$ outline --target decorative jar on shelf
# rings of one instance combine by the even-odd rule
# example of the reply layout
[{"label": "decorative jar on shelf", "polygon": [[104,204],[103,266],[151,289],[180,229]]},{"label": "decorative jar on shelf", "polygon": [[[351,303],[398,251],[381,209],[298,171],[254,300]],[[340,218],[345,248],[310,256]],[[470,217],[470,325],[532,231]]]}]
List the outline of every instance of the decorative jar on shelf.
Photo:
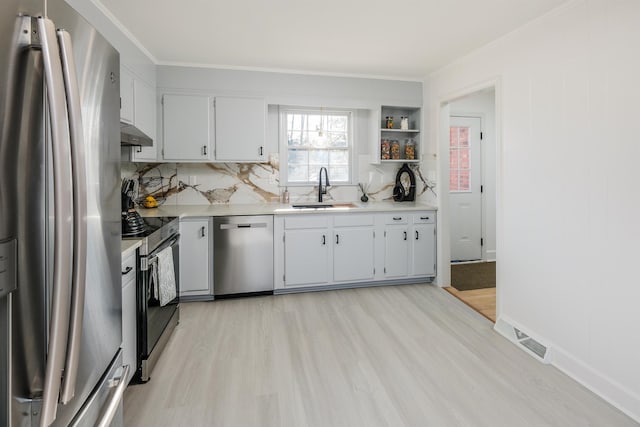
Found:
[{"label": "decorative jar on shelf", "polygon": [[416,156],[415,151],[415,140],[413,139],[406,139],[404,148],[405,158],[407,160],[415,160]]},{"label": "decorative jar on shelf", "polygon": [[400,160],[401,156],[400,155],[400,144],[398,140],[392,140],[390,144],[391,158],[393,160]]},{"label": "decorative jar on shelf", "polygon": [[389,160],[390,158],[390,143],[388,139],[382,139],[381,144],[381,159],[384,160]]}]

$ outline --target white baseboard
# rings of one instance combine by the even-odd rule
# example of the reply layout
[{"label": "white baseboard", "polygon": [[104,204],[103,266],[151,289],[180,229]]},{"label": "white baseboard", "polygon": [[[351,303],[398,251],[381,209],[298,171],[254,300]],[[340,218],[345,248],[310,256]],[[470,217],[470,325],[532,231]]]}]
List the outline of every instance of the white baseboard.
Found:
[{"label": "white baseboard", "polygon": [[[501,316],[495,323],[494,329],[517,346],[537,360],[555,367],[636,421],[640,423],[640,396],[627,388],[594,369],[556,345],[549,343],[518,325],[506,316]],[[547,352],[544,358],[542,359],[521,345],[514,330],[514,326],[538,341],[542,342],[547,348]]]}]

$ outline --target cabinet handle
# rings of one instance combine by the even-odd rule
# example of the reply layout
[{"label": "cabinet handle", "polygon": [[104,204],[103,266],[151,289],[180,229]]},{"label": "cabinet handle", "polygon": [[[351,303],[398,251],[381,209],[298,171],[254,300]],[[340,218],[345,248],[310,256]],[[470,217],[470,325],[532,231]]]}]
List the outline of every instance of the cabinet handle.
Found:
[{"label": "cabinet handle", "polygon": [[203,146],[203,155],[206,156],[207,154],[207,146],[205,146],[207,145]]},{"label": "cabinet handle", "polygon": [[403,232],[404,236],[404,239],[402,239],[406,241],[407,239],[407,232],[405,231]]},{"label": "cabinet handle", "polygon": [[340,235],[336,234],[336,244],[339,244],[339,236]]},{"label": "cabinet handle", "polygon": [[419,240],[419,233],[417,229],[415,232],[415,240]]},{"label": "cabinet handle", "polygon": [[129,266],[125,269],[126,270],[122,272],[122,275],[126,275],[127,274],[133,270],[133,267]]},{"label": "cabinet handle", "polygon": [[402,220],[402,217],[393,217],[393,220],[396,221]]},{"label": "cabinet handle", "polygon": [[322,235],[322,245],[326,245],[326,236],[324,235]]},{"label": "cabinet handle", "polygon": [[421,220],[429,220],[429,217],[420,217]]},{"label": "cabinet handle", "polygon": [[201,229],[201,237],[205,237],[205,226],[202,226]]},{"label": "cabinet handle", "polygon": [[263,156],[263,146],[260,146],[259,153],[260,156]]},{"label": "cabinet handle", "polygon": [[137,146],[136,148],[136,152],[138,153],[142,153],[142,146]]}]

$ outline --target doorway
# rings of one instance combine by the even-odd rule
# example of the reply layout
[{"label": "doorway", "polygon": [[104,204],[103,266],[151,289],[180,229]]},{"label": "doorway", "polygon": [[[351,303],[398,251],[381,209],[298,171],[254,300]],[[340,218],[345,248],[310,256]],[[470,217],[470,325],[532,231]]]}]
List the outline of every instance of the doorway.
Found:
[{"label": "doorway", "polygon": [[448,166],[448,186],[447,191],[449,211],[449,254],[451,272],[449,292],[495,323],[496,317],[496,126],[495,88],[491,87],[454,99],[448,103],[448,130],[449,136],[448,147],[449,161],[442,166]]}]

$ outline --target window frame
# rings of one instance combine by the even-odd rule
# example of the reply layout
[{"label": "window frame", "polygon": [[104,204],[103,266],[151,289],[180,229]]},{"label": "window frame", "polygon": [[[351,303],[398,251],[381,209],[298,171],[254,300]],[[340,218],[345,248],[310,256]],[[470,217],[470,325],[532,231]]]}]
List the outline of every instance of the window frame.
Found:
[{"label": "window frame", "polygon": [[345,186],[354,185],[354,181],[356,174],[355,156],[356,148],[356,122],[357,113],[355,109],[346,108],[295,106],[279,106],[279,167],[280,187],[309,187],[318,185],[317,179],[311,181],[301,182],[289,182],[288,175],[289,166],[288,161],[289,148],[288,141],[287,117],[288,113],[303,114],[345,115],[348,117],[347,130],[347,148],[346,148],[348,160],[348,180],[337,182],[329,175],[329,181],[332,186]]}]

